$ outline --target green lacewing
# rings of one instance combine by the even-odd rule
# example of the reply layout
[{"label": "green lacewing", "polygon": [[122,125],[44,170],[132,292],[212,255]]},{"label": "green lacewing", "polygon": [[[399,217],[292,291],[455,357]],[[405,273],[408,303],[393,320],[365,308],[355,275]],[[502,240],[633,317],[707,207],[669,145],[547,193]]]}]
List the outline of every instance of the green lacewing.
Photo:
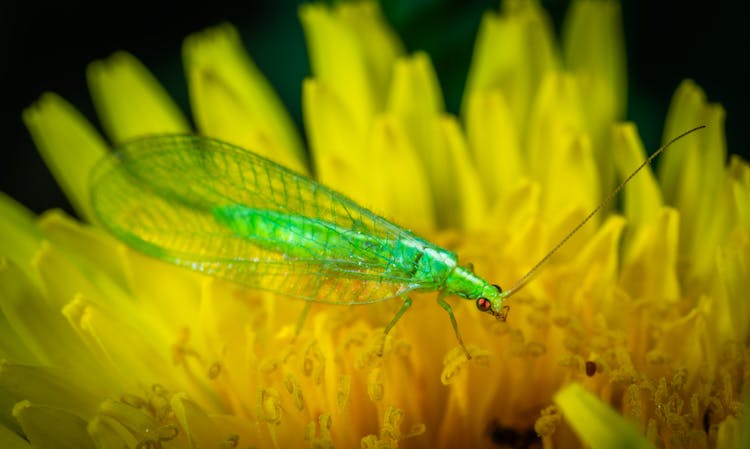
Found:
[{"label": "green lacewing", "polygon": [[664,145],[640,166],[514,286],[506,291],[475,274],[471,268],[459,266],[457,255],[424,239],[359,205],[344,195],[258,155],[225,142],[193,135],[163,135],[146,137],[126,143],[96,165],[91,178],[91,200],[97,219],[108,231],[136,250],[167,262],[258,289],[311,301],[335,304],[367,304],[398,297],[403,298],[403,305],[385,329],[385,335],[412,304],[408,293],[416,291],[437,291],[439,304],[448,314],[458,341],[468,357],[451,308],[444,298],[451,295],[474,301],[479,310],[504,321],[507,311],[504,300],[523,286],[540,266],[581,227],[614,197],[627,181],[671,143],[700,127],[685,133]]}]

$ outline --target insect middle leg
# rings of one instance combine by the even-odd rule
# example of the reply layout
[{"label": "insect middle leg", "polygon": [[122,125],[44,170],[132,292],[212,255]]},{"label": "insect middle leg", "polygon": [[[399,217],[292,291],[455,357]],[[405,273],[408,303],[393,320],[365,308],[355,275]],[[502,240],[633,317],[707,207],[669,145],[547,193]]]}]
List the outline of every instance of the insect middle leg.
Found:
[{"label": "insect middle leg", "polygon": [[466,347],[460,334],[456,320],[451,307],[449,303],[445,301],[445,297],[449,295],[446,292],[442,291],[438,294],[437,303],[448,313],[455,335],[461,347],[466,355],[467,359],[471,359],[471,355]]},{"label": "insect middle leg", "polygon": [[379,354],[382,356],[384,349],[386,337],[396,323],[412,305],[412,300],[407,296],[403,296],[404,302],[401,307],[393,318],[390,322],[386,327],[384,331],[383,342],[380,349]]}]

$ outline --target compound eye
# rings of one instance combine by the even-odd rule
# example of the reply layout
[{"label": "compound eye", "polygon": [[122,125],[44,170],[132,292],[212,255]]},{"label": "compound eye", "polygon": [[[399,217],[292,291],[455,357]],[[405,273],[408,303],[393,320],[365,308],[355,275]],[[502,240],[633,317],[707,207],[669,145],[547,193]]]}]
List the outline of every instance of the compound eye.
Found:
[{"label": "compound eye", "polygon": [[483,312],[488,312],[491,308],[491,302],[486,298],[481,297],[476,300],[476,305],[479,310]]},{"label": "compound eye", "polygon": [[496,284],[492,284],[494,288],[495,287],[497,289],[498,293],[502,293],[503,292],[502,288],[498,285]]}]

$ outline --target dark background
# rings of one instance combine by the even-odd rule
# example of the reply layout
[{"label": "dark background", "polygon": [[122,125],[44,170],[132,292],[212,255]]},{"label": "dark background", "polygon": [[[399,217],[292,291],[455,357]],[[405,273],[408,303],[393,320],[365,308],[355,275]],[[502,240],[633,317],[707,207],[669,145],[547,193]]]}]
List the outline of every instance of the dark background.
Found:
[{"label": "dark background", "polygon": [[[71,209],[38,155],[20,119],[21,111],[47,90],[60,94],[98,125],[85,83],[86,64],[121,49],[131,52],[151,70],[187,113],[189,107],[180,58],[182,39],[190,33],[222,21],[230,21],[239,27],[245,44],[255,62],[277,90],[301,130],[301,80],[309,72],[303,36],[296,12],[298,1],[265,2],[213,0],[196,5],[160,4],[59,2],[46,5],[32,2],[0,3],[0,101],[2,115],[0,123],[0,189],[36,212],[55,207]],[[743,154],[747,158],[750,140],[746,127],[750,106],[750,20],[745,11],[703,3],[696,8],[685,2],[624,1],[622,5],[628,58],[629,93],[628,118],[637,123],[648,149],[657,147],[670,98],[680,81],[689,76],[705,89],[710,101],[722,103],[727,111],[727,139],[730,152]],[[422,48],[430,53],[443,86],[449,112],[457,112],[479,22],[483,11],[498,8],[498,1],[421,0],[410,2],[383,0],[384,11],[410,52]],[[542,1],[552,15],[558,33],[568,2],[561,0]]]}]

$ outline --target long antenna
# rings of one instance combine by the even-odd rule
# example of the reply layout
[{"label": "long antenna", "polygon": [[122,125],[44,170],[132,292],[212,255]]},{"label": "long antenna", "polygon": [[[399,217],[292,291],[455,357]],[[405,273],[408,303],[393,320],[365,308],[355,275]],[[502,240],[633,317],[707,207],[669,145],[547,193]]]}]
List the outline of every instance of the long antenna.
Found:
[{"label": "long antenna", "polygon": [[611,201],[633,177],[641,171],[644,167],[648,165],[662,152],[675,142],[692,133],[706,127],[706,125],[701,125],[684,132],[668,141],[644,161],[637,168],[609,193],[601,203],[597,206],[578,224],[563,238],[518,281],[509,289],[504,292],[506,298],[514,294],[519,290],[524,287],[541,266],[547,262],[551,257],[554,254],[593,217],[611,202]]}]

